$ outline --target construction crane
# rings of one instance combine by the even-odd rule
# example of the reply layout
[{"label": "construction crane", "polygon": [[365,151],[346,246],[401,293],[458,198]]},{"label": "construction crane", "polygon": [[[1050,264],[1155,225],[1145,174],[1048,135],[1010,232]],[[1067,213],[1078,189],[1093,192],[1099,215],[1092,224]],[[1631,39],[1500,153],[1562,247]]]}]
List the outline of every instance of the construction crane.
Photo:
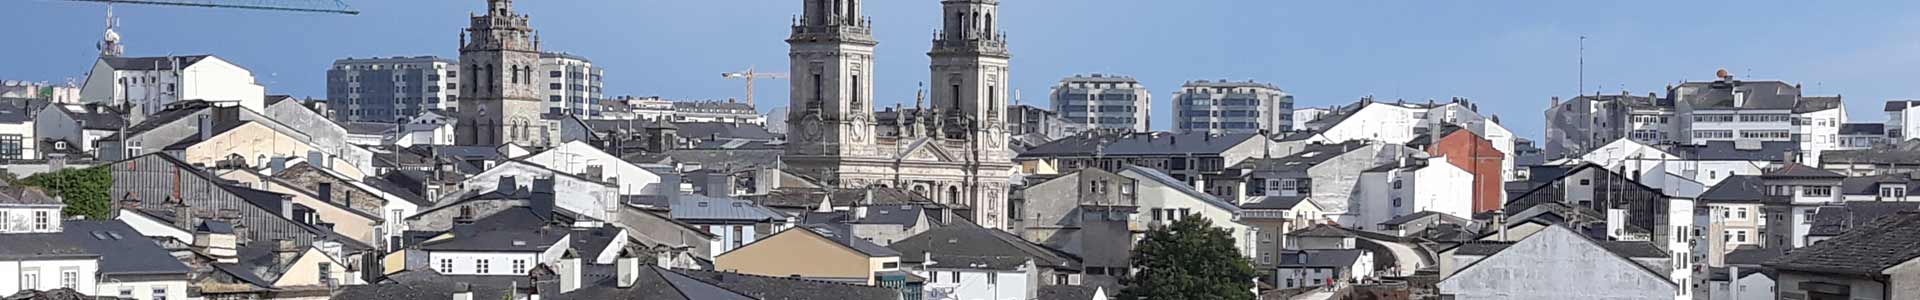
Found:
[{"label": "construction crane", "polygon": [[323,13],[356,15],[360,12],[353,9],[342,0],[63,0],[78,2],[95,2],[113,4],[130,4],[219,8],[266,10]]},{"label": "construction crane", "polygon": [[746,91],[745,100],[748,105],[754,105],[754,82],[756,78],[775,79],[785,79],[789,77],[786,73],[763,73],[755,71],[755,67],[750,67],[742,72],[729,72],[721,74],[723,78],[734,79],[745,79]]}]

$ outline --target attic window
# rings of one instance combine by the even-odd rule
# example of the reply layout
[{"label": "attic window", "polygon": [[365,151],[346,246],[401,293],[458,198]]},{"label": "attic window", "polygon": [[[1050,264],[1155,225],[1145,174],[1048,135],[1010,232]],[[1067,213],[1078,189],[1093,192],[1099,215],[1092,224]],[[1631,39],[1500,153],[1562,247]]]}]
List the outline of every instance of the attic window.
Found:
[{"label": "attic window", "polygon": [[699,207],[708,207],[710,203],[706,202],[698,202],[697,205]]}]

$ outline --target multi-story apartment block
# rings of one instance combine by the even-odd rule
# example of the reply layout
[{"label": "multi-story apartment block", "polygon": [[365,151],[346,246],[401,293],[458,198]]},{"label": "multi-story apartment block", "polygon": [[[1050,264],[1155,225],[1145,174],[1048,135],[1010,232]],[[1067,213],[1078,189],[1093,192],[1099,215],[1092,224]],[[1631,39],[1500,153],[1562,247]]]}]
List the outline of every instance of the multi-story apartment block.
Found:
[{"label": "multi-story apartment block", "polygon": [[1668,88],[1666,97],[1619,95],[1584,95],[1563,103],[1556,99],[1547,113],[1548,122],[1546,155],[1548,159],[1580,156],[1586,152],[1619,138],[1629,138],[1645,144],[1703,144],[1713,141],[1789,141],[1799,144],[1805,158],[1815,157],[1822,151],[1838,149],[1841,145],[1841,126],[1848,120],[1838,96],[1802,96],[1801,86],[1780,81],[1740,81],[1722,70],[1715,81],[1682,83]]},{"label": "multi-story apartment block", "polygon": [[597,105],[602,98],[602,84],[604,69],[597,67],[587,58],[567,53],[544,52],[540,56],[539,72],[545,74],[542,82],[546,84],[541,93],[547,104],[548,112],[557,114],[596,115],[600,113]]},{"label": "multi-story apartment block", "polygon": [[1270,84],[1249,81],[1245,82],[1211,81],[1190,81],[1175,93],[1174,113],[1175,132],[1238,133],[1283,132],[1292,130],[1292,111],[1294,101],[1292,95]]},{"label": "multi-story apartment block", "polygon": [[1037,142],[1041,144],[1062,138],[1068,135],[1078,133],[1083,127],[1075,126],[1055,112],[1033,106],[1021,104],[1011,106],[1006,110],[1010,112],[1007,122],[1010,135],[1015,136],[1016,140],[1024,139],[1028,142]]},{"label": "multi-story apartment block", "polygon": [[457,62],[451,59],[432,56],[368,58],[349,58],[336,60],[327,72],[327,100],[337,112],[336,117],[348,121],[389,122],[418,115],[422,111],[433,109],[457,109],[459,76]]},{"label": "multi-story apartment block", "polygon": [[1090,129],[1129,130],[1137,132],[1145,132],[1150,128],[1149,112],[1151,108],[1151,95],[1147,88],[1132,77],[1100,74],[1074,76],[1063,79],[1052,89],[1051,98],[1053,109],[1070,122],[1078,127]]},{"label": "multi-story apartment block", "polygon": [[766,124],[766,116],[758,114],[757,109],[751,104],[729,100],[727,101],[676,101],[672,103],[674,112],[673,122],[711,122],[760,125]]},{"label": "multi-story apartment block", "polygon": [[657,96],[638,97],[634,96],[619,96],[614,98],[600,101],[600,113],[592,115],[590,119],[611,120],[670,120],[675,114],[675,106],[673,101],[664,99]]}]

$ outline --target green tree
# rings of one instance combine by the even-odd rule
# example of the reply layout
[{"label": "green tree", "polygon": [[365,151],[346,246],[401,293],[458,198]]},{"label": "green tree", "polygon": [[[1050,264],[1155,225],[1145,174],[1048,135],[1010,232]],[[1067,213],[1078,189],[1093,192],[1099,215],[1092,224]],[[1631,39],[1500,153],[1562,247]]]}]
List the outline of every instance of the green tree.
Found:
[{"label": "green tree", "polygon": [[70,216],[82,216],[88,219],[103,220],[108,218],[111,210],[111,200],[109,192],[113,181],[110,170],[106,165],[80,169],[66,169],[54,172],[36,174],[21,180],[23,185],[43,188],[51,195],[61,196],[66,205],[63,214]]},{"label": "green tree", "polygon": [[1250,263],[1238,250],[1235,240],[1227,230],[1213,226],[1212,221],[1197,215],[1191,215],[1169,225],[1151,230],[1134,248],[1131,257],[1133,268],[1137,271],[1119,299],[1184,300],[1249,300],[1257,298],[1252,291],[1256,274]]}]

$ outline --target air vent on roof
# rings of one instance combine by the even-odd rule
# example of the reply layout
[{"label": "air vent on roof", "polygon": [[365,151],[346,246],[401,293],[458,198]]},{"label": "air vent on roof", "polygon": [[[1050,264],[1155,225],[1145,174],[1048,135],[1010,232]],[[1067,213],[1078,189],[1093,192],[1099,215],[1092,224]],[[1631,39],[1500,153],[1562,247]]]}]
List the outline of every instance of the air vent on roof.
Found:
[{"label": "air vent on roof", "polygon": [[517,246],[525,246],[527,242],[523,241],[516,240],[512,242],[512,245]]},{"label": "air vent on roof", "polygon": [[91,235],[98,240],[107,240],[111,239],[106,235],[106,232],[102,231],[94,231],[90,233],[92,234]]}]

